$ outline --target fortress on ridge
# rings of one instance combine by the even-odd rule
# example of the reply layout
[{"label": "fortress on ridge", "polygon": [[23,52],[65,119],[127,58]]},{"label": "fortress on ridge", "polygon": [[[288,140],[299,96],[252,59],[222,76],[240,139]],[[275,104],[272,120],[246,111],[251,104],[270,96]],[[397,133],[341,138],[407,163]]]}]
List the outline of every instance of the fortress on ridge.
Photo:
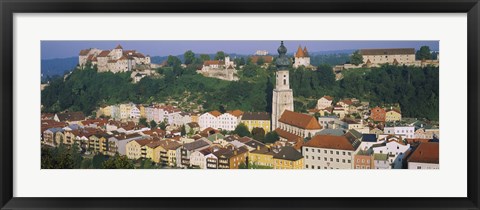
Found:
[{"label": "fortress on ridge", "polygon": [[124,50],[122,46],[118,45],[117,47],[111,50],[102,50],[95,48],[85,49],[80,51],[79,56],[79,66],[82,70],[88,63],[90,63],[97,66],[98,72],[103,72],[110,71],[114,73],[130,71],[139,69],[142,70],[151,68],[151,60],[149,55],[145,56],[141,53],[135,50]]}]

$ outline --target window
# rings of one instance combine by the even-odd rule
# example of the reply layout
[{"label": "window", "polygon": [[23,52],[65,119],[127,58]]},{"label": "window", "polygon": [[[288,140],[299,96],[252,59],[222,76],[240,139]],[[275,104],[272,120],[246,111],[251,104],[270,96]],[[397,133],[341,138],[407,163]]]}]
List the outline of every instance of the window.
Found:
[{"label": "window", "polygon": [[310,157],[307,155],[306,158],[307,159]]},{"label": "window", "polygon": [[336,155],[339,155],[339,151],[336,151]]},{"label": "window", "polygon": [[327,154],[327,150],[324,150],[324,153]]},{"label": "window", "polygon": [[308,152],[308,148],[306,148],[307,153]]},{"label": "window", "polygon": [[316,151],[319,153],[322,151],[319,149]]},{"label": "window", "polygon": [[324,160],[325,161],[329,160],[325,157]]},{"label": "window", "polygon": [[307,164],[306,166],[307,170],[309,166]]},{"label": "window", "polygon": [[315,158],[313,155],[312,157],[313,161]]},{"label": "window", "polygon": [[343,155],[346,155],[346,152],[343,152]]},{"label": "window", "polygon": [[342,162],[345,163],[346,162],[345,159],[342,159]]},{"label": "window", "polygon": [[348,152],[349,157],[351,154],[351,152]]},{"label": "window", "polygon": [[417,169],[421,169],[421,166],[417,166]]},{"label": "window", "polygon": [[312,164],[311,169],[314,169],[314,165],[313,166]]},{"label": "window", "polygon": [[329,158],[331,159],[329,160],[333,162],[333,158]]},{"label": "window", "polygon": [[286,84],[286,80],[284,78],[283,83],[285,86]]},{"label": "window", "polygon": [[333,150],[332,151],[331,149],[330,154],[333,154]]},{"label": "window", "polygon": [[348,163],[351,163],[351,160],[347,160]]},{"label": "window", "polygon": [[337,157],[336,162],[339,162],[339,159]]},{"label": "window", "polygon": [[365,161],[366,160],[362,159],[362,163],[365,163]]},{"label": "window", "polygon": [[321,157],[318,157],[318,160],[321,160]]},{"label": "window", "polygon": [[319,166],[317,166],[317,169],[321,169],[321,167]]}]

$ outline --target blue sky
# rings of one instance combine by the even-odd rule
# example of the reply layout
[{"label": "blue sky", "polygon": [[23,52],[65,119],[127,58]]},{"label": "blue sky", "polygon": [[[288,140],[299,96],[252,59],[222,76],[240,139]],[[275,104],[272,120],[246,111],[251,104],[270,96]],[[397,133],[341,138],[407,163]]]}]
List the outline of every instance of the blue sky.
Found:
[{"label": "blue sky", "polygon": [[[242,41],[237,40],[227,41],[197,41],[193,40],[189,41],[184,40],[142,41],[123,41],[120,40],[116,41],[41,41],[41,58],[46,59],[76,57],[81,49],[95,48],[104,49],[113,49],[117,44],[121,44],[124,49],[134,49],[147,55],[153,56],[182,55],[185,51],[190,50],[197,54],[204,53],[215,53],[222,50],[227,53],[248,54],[252,54],[257,50],[266,50],[273,54],[277,54],[276,50],[280,44],[280,40]],[[290,40],[285,40],[284,43],[287,48],[289,53],[296,51],[299,45],[306,46],[310,52],[357,49],[364,48],[414,48],[418,49],[423,45],[429,46],[431,50],[439,50],[439,41],[312,41]]]}]

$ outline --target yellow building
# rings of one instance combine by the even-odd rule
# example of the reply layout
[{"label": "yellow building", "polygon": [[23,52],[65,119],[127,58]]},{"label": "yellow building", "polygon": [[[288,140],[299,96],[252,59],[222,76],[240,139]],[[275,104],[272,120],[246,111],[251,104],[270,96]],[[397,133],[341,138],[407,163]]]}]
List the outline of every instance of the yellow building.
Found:
[{"label": "yellow building", "polygon": [[200,114],[196,113],[192,114],[191,115],[191,121],[197,123],[199,122],[199,118]]},{"label": "yellow building", "polygon": [[254,150],[249,152],[248,156],[249,164],[249,168],[257,169],[266,168],[273,168],[274,166],[274,162],[273,157],[275,153],[272,152],[270,148],[265,146],[261,147],[262,146],[257,146],[257,149]]},{"label": "yellow building", "polygon": [[274,169],[303,169],[303,163],[304,159],[301,153],[294,148],[292,147],[286,146],[282,148],[281,149],[278,153],[273,156],[274,165]]},{"label": "yellow building", "polygon": [[242,123],[246,125],[251,132],[255,127],[262,128],[264,129],[266,133],[271,131],[271,125],[270,114],[266,112],[245,112],[242,117],[241,122]]},{"label": "yellow building", "polygon": [[130,116],[131,111],[132,107],[132,105],[130,104],[120,104],[120,118],[123,119],[128,119]]},{"label": "yellow building", "polygon": [[401,120],[401,115],[400,111],[393,109],[386,111],[385,121],[388,122],[402,121]]},{"label": "yellow building", "polygon": [[131,141],[126,144],[126,152],[127,158],[131,159],[135,159],[146,158],[147,154],[147,145],[151,143],[155,142],[155,140],[147,139],[143,139],[141,140],[135,140]]},{"label": "yellow building", "polygon": [[145,107],[142,105],[138,105],[138,107],[140,111],[140,117],[142,118],[146,118],[146,116]]},{"label": "yellow building", "polygon": [[160,153],[162,149],[164,148],[160,147],[161,141],[156,141],[151,143],[150,143],[146,145],[146,158],[150,158],[153,162],[158,163],[160,163]]}]

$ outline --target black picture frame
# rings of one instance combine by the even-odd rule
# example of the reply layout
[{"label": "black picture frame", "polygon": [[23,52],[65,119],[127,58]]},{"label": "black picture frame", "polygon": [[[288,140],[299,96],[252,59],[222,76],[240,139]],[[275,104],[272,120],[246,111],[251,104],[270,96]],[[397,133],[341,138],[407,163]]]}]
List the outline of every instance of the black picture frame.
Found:
[{"label": "black picture frame", "polygon": [[[61,0],[0,0],[1,16],[1,55],[0,59],[1,69],[1,100],[0,153],[1,157],[0,172],[0,206],[5,209],[177,209],[363,209],[479,209],[479,130],[478,120],[479,68],[479,20],[480,6],[477,0],[363,0],[303,0],[299,1],[291,0],[264,0],[248,1],[234,0],[230,1],[218,0],[101,0],[97,1],[89,0],[75,0],[71,1]],[[126,13],[201,13],[205,12],[220,13],[278,13],[282,12],[295,13],[438,13],[468,13],[468,24],[468,141],[468,186],[466,198],[415,198],[411,197],[397,198],[274,198],[268,197],[268,189],[264,189],[266,198],[39,198],[23,198],[13,197],[13,182],[15,178],[13,174],[13,111],[15,106],[13,102],[13,32],[13,14],[18,13]]]}]

